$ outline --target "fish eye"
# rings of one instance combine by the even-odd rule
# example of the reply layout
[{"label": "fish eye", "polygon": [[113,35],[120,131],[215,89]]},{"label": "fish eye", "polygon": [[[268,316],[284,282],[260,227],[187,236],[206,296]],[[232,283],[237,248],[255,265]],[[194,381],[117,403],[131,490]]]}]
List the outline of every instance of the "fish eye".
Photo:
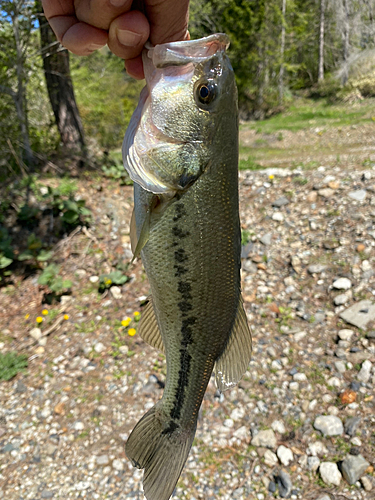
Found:
[{"label": "fish eye", "polygon": [[196,96],[198,101],[198,103],[206,105],[211,103],[214,99],[216,96],[216,87],[215,83],[208,81],[206,82],[200,83],[197,88]]}]

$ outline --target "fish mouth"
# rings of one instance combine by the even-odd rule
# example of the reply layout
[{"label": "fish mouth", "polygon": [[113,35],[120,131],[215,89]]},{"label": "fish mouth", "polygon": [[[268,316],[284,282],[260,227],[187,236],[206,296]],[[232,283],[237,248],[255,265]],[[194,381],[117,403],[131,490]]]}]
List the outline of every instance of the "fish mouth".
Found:
[{"label": "fish mouth", "polygon": [[182,66],[191,63],[200,63],[206,61],[218,52],[225,52],[230,43],[229,38],[225,33],[217,33],[197,40],[190,40],[174,42],[157,45],[154,47],[146,44],[147,57],[151,59],[154,67],[159,68],[163,68],[167,66]]}]

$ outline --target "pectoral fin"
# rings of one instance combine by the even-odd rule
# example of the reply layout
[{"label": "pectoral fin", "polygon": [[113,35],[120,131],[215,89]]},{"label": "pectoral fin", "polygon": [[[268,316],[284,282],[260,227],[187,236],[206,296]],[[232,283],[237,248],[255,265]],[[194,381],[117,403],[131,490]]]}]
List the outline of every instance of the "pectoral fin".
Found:
[{"label": "pectoral fin", "polygon": [[251,332],[247,320],[246,314],[243,305],[242,297],[240,297],[237,313],[233,328],[224,351],[220,358],[216,361],[214,369],[217,388],[223,392],[235,386],[243,376],[249,364],[251,357],[252,347]]},{"label": "pectoral fin", "polygon": [[158,325],[155,313],[152,298],[151,296],[148,303],[144,309],[142,315],[138,332],[142,339],[150,345],[163,352],[164,352],[164,347],[160,331]]},{"label": "pectoral fin", "polygon": [[135,258],[139,257],[141,251],[148,241],[149,239],[151,214],[158,201],[158,197],[154,196],[150,199],[149,206],[145,209],[145,213],[140,233],[138,239],[137,236],[136,222],[134,210],[132,216],[131,220],[130,229],[131,247],[133,252],[133,257],[131,263],[133,262]]}]

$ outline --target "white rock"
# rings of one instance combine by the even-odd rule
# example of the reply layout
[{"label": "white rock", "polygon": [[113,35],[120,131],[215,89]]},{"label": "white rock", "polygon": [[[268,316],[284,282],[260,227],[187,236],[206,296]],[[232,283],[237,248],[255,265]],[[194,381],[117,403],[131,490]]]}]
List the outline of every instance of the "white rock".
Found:
[{"label": "white rock", "polygon": [[230,419],[225,419],[223,425],[224,423],[224,426],[228,428],[232,428],[234,424],[234,421],[233,420],[229,418]]},{"label": "white rock", "polygon": [[315,472],[317,471],[320,465],[320,460],[318,457],[314,456],[310,456],[307,460],[307,467],[309,471]]},{"label": "white rock", "polygon": [[352,191],[348,193],[349,197],[357,201],[362,201],[366,198],[367,194],[366,190],[361,189],[363,190],[358,190]]},{"label": "white rock", "polygon": [[280,445],[277,450],[277,455],[280,461],[284,466],[288,466],[294,459],[294,457],[292,451],[288,448],[283,445]]},{"label": "white rock", "polygon": [[233,432],[233,437],[234,437],[243,441],[247,440],[249,435],[249,431],[246,426],[241,426],[240,428]]},{"label": "white rock", "polygon": [[95,344],[94,348],[95,352],[100,353],[102,353],[105,349],[105,345],[104,347],[103,343],[99,342]]},{"label": "white rock", "polygon": [[80,431],[80,430],[84,430],[84,426],[83,422],[79,421],[77,421],[74,425],[74,429]]},{"label": "white rock", "polygon": [[305,331],[302,331],[295,333],[293,336],[295,342],[300,342],[307,334],[307,332]]},{"label": "white rock", "polygon": [[112,464],[112,467],[116,470],[120,471],[124,470],[124,465],[122,461],[118,459],[115,459]]},{"label": "white rock", "polygon": [[286,431],[283,421],[279,420],[276,420],[272,422],[271,427],[274,431],[280,433],[280,434],[284,434]]},{"label": "white rock", "polygon": [[257,433],[252,439],[251,444],[254,446],[260,446],[268,448],[275,448],[277,443],[277,440],[273,430],[269,429],[265,430],[262,430]]},{"label": "white rock", "polygon": [[42,330],[39,328],[33,328],[30,332],[30,336],[36,340],[38,341],[42,336]]},{"label": "white rock", "polygon": [[289,383],[289,389],[292,391],[298,391],[299,389],[299,383],[294,381]]},{"label": "white rock", "polygon": [[339,435],[343,434],[344,430],[343,425],[341,419],[336,416],[332,415],[327,416],[319,415],[314,422],[314,428],[320,431],[325,436],[332,436]]},{"label": "white rock", "polygon": [[272,216],[272,220],[276,221],[281,222],[284,220],[284,215],[280,212],[275,212]]},{"label": "white rock", "polygon": [[293,375],[293,380],[295,381],[299,381],[299,382],[303,381],[307,381],[307,376],[303,373],[297,373]]},{"label": "white rock", "polygon": [[274,467],[278,462],[277,455],[270,450],[267,450],[264,455],[264,460],[265,464],[271,467]]},{"label": "white rock", "polygon": [[339,486],[342,476],[338,468],[336,463],[330,462],[323,462],[320,464],[319,471],[322,479],[327,485],[331,485]]},{"label": "white rock", "polygon": [[354,331],[353,331],[349,329],[343,329],[338,332],[338,335],[341,340],[343,340],[350,341],[353,335],[354,335]]},{"label": "white rock", "polygon": [[358,374],[357,377],[358,380],[364,383],[367,383],[370,378],[371,374],[372,363],[368,360],[365,360],[362,364],[361,369]]},{"label": "white rock", "polygon": [[333,287],[336,289],[341,289],[348,290],[352,285],[351,281],[347,278],[340,278],[336,280],[335,280],[333,284]]},{"label": "white rock", "polygon": [[361,264],[361,268],[363,272],[369,271],[373,268],[372,267],[369,261],[367,260],[363,260]]},{"label": "white rock", "polygon": [[351,291],[345,292],[347,293],[337,295],[333,300],[334,304],[337,306],[346,304],[350,299],[351,299],[352,295]]},{"label": "white rock", "polygon": [[117,300],[122,298],[121,288],[117,286],[113,286],[110,288],[110,292],[114,298],[115,299]]},{"label": "white rock", "polygon": [[92,284],[93,282],[93,284],[98,282],[99,281],[99,277],[97,276],[91,276],[89,279]]},{"label": "white rock", "polygon": [[316,456],[321,456],[326,455],[328,454],[328,450],[324,444],[320,441],[316,441],[316,442],[310,444],[305,452],[309,455]]},{"label": "white rock", "polygon": [[245,415],[245,409],[241,407],[242,408],[235,408],[231,413],[230,418],[234,421],[238,421],[242,419]]}]

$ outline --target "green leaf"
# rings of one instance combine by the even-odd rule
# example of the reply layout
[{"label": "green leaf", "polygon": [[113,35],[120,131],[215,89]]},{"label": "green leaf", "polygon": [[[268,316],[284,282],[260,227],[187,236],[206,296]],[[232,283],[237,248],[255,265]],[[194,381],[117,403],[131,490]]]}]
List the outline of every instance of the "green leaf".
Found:
[{"label": "green leaf", "polygon": [[3,269],[7,267],[12,264],[13,260],[9,258],[5,257],[5,256],[0,254],[0,269]]},{"label": "green leaf", "polygon": [[19,372],[24,370],[28,365],[27,355],[19,355],[15,352],[9,352],[5,354],[0,354],[0,380],[4,380],[7,381],[14,377]]},{"label": "green leaf", "polygon": [[70,280],[64,280],[63,279],[62,286],[64,289],[68,289],[72,287],[72,281]]},{"label": "green leaf", "polygon": [[44,262],[48,260],[52,257],[53,253],[52,251],[40,250],[42,251],[38,254],[37,259],[40,262]]},{"label": "green leaf", "polygon": [[68,211],[64,213],[62,218],[64,221],[65,222],[69,224],[74,224],[79,219],[79,215],[77,212],[70,210],[68,210]]},{"label": "green leaf", "polygon": [[22,252],[18,255],[18,259],[19,261],[23,261],[33,259],[34,255],[33,254],[30,250],[24,250],[26,251]]}]

